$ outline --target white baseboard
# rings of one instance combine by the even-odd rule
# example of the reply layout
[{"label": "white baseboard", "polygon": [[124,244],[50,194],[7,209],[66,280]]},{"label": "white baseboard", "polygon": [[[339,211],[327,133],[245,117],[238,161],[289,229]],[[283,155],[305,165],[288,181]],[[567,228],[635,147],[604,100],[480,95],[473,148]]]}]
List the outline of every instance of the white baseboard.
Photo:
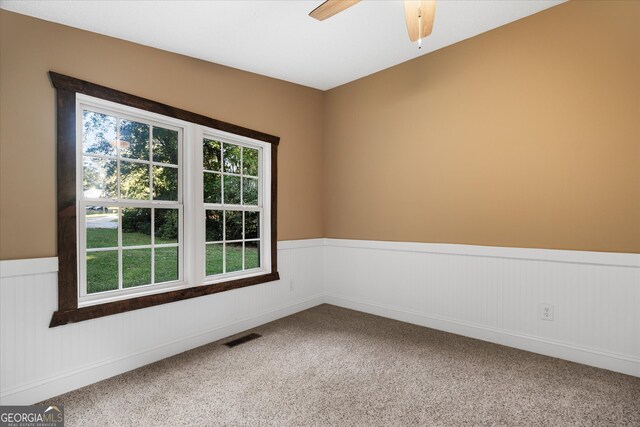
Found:
[{"label": "white baseboard", "polygon": [[335,294],[326,294],[325,301],[329,304],[417,325],[503,345],[562,359],[613,371],[635,376],[640,376],[640,359],[630,357],[613,353],[604,352],[596,349],[585,348],[551,340],[473,324],[398,308],[345,297]]},{"label": "white baseboard", "polygon": [[614,371],[636,376],[640,376],[640,360],[621,355],[570,345],[541,338],[486,327],[397,308],[349,298],[334,294],[316,296],[282,308],[247,318],[122,357],[84,366],[61,374],[3,392],[0,401],[2,405],[24,404],[24,402],[38,402],[48,398],[68,392],[198,347],[313,307],[325,303],[473,338]]},{"label": "white baseboard", "polygon": [[0,397],[0,405],[21,405],[27,402],[35,403],[97,382],[175,355],[264,324],[279,319],[324,303],[324,295],[318,295],[288,306],[237,321],[132,354],[126,356],[88,365],[48,378],[12,389],[4,391]]}]

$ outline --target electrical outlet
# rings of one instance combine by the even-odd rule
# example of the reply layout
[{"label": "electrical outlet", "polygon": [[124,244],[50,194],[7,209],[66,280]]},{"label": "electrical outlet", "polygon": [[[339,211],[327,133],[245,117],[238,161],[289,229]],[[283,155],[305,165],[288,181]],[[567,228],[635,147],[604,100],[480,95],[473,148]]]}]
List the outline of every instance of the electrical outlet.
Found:
[{"label": "electrical outlet", "polygon": [[550,304],[541,303],[540,306],[540,319],[542,320],[553,321],[554,317],[554,306]]},{"label": "electrical outlet", "polygon": [[292,292],[293,292],[294,288],[294,283],[293,279],[290,279],[289,282],[289,291]]}]

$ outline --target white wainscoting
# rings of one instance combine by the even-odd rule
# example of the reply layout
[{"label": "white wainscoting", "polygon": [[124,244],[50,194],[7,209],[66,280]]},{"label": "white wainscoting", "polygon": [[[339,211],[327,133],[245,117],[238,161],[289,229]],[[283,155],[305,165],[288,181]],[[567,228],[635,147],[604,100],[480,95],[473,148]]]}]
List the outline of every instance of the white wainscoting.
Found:
[{"label": "white wainscoting", "polygon": [[[640,255],[631,254],[488,247],[478,246],[325,239],[325,290],[327,303],[552,356],[633,375],[640,376]],[[553,304],[554,321],[540,320],[540,303]]]},{"label": "white wainscoting", "polygon": [[[280,281],[106,317],[50,329],[48,325],[57,302],[57,258],[0,262],[0,404],[30,404],[118,374],[325,302],[336,305],[633,375],[640,376],[640,255],[454,245],[325,239],[278,242]],[[554,304],[554,321],[544,321],[539,318],[539,303]]]},{"label": "white wainscoting", "polygon": [[31,404],[222,338],[323,303],[323,239],[279,242],[278,249],[280,281],[134,311],[54,328],[48,327],[53,312],[57,307],[57,258],[0,262],[0,404]]}]

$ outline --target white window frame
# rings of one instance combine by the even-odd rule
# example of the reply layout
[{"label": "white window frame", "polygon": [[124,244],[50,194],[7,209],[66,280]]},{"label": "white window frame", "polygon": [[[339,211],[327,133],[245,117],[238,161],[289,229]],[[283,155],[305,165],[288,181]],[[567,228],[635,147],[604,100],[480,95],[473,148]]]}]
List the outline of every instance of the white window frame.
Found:
[{"label": "white window frame", "polygon": [[[184,288],[223,283],[227,281],[257,276],[271,273],[271,151],[269,143],[203,126],[189,122],[79,93],[76,93],[76,195],[77,239],[78,307],[90,306],[176,290]],[[102,198],[85,198],[83,188],[83,154],[82,136],[83,128],[82,115],[84,109],[108,114],[179,131],[178,152],[178,203],[182,219],[179,223],[179,235],[178,239],[179,261],[178,281],[146,285],[91,294],[86,294],[86,206],[99,205],[118,207],[134,206],[144,208],[152,207],[163,208],[175,207],[177,203],[158,200],[118,200]],[[206,261],[205,240],[205,206],[203,194],[203,141],[204,137],[259,150],[259,197],[257,210],[261,211],[259,228],[260,250],[260,268],[211,276],[205,276]],[[119,282],[122,282],[122,243],[119,238]],[[242,205],[225,205],[224,210],[254,210]],[[143,163],[162,166],[162,163],[153,162],[152,153],[149,161]],[[122,226],[120,209],[118,226]],[[222,209],[218,207],[209,209]]]},{"label": "white window frame", "polygon": [[[271,177],[271,152],[269,143],[202,126],[198,126],[196,133],[197,140],[202,148],[204,138],[255,149],[259,150],[258,173],[258,206],[225,204],[223,199],[221,204],[204,203],[203,192],[203,149],[196,150],[196,164],[199,165],[198,190],[199,200],[196,223],[203,233],[199,233],[198,248],[196,255],[198,267],[198,281],[207,285],[220,283],[230,280],[267,274],[271,273]],[[206,262],[206,253],[205,210],[260,211],[259,235],[260,267],[255,269],[232,272],[209,276],[205,274]],[[225,177],[222,172],[223,164],[223,157],[221,157],[221,176]],[[224,188],[224,177],[222,179],[222,188]],[[241,204],[242,202],[242,185],[241,187]],[[223,228],[223,238],[225,232]]]}]

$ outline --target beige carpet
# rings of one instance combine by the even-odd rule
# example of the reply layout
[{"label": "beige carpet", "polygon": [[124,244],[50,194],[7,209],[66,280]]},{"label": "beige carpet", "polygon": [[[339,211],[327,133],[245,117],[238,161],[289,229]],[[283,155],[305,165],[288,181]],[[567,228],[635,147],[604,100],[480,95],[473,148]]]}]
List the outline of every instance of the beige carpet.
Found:
[{"label": "beige carpet", "polygon": [[376,426],[540,425],[549,426],[578,425],[640,425],[640,378],[615,373],[327,305],[323,305],[251,330],[264,336],[233,348],[221,345],[229,339],[205,346],[55,398],[46,403],[64,403],[68,426],[130,425],[135,426],[218,425],[343,425]]}]

